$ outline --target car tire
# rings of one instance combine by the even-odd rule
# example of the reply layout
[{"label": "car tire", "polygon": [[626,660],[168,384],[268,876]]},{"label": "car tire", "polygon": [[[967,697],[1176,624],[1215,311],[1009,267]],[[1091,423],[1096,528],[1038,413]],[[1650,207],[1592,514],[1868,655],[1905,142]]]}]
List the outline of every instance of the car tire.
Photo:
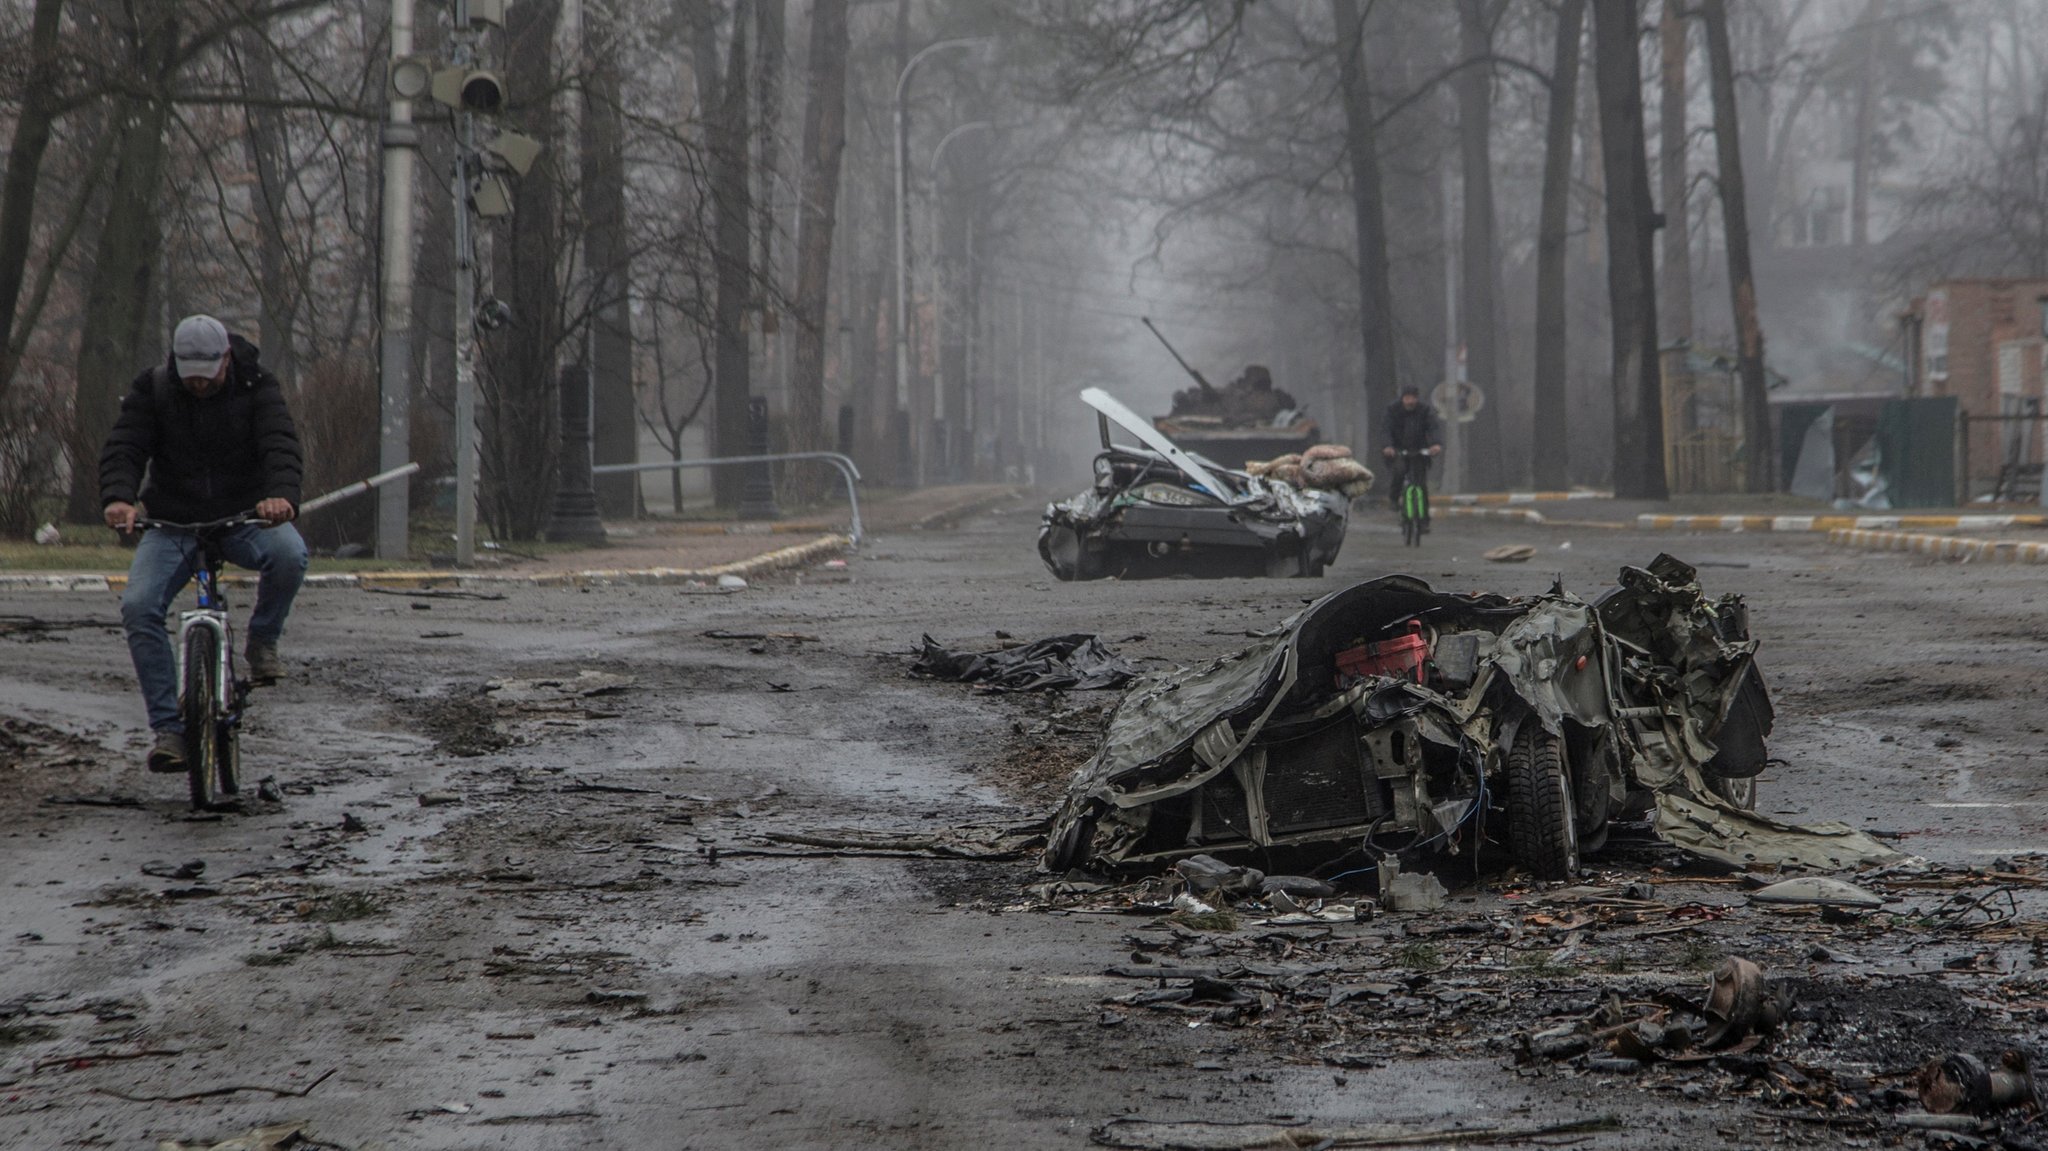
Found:
[{"label": "car tire", "polygon": [[1094,838],[1099,812],[1092,805],[1068,822],[1064,830],[1048,843],[1043,859],[1045,869],[1054,874],[1062,874],[1085,863]]},{"label": "car tire", "polygon": [[1574,798],[1563,742],[1531,719],[1523,723],[1514,738],[1508,755],[1506,781],[1509,847],[1518,861],[1541,881],[1559,881],[1572,878],[1578,870],[1579,847],[1574,816]]}]

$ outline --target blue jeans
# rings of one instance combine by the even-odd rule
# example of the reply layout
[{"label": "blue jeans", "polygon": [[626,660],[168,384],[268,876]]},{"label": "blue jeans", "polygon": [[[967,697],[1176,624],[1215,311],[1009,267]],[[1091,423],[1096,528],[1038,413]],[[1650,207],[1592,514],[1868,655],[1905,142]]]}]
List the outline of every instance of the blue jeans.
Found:
[{"label": "blue jeans", "polygon": [[[176,677],[176,658],[166,620],[174,599],[192,579],[204,557],[197,537],[189,532],[155,528],[141,534],[121,603],[124,630],[152,730],[182,732]],[[259,573],[257,594],[247,631],[249,644],[274,644],[282,633],[284,622],[308,567],[308,546],[290,523],[271,528],[245,524],[224,533],[221,550],[228,561]]]}]

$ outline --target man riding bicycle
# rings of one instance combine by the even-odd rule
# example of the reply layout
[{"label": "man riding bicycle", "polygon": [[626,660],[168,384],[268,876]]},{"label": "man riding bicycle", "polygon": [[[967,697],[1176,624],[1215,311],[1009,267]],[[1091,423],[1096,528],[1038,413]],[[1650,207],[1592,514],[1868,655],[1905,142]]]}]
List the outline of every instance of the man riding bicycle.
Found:
[{"label": "man riding bicycle", "polygon": [[[134,531],[143,503],[152,519],[203,523],[252,509],[267,524],[232,527],[221,538],[227,560],[260,575],[245,651],[251,682],[269,682],[283,674],[276,650],[286,617],[309,563],[306,543],[292,525],[301,496],[302,456],[295,427],[278,379],[258,362],[258,349],[210,316],[194,315],[179,322],[169,360],[136,376],[101,452],[100,483],[105,523],[122,533]],[[122,602],[123,625],[154,739],[146,762],[151,772],[185,771],[184,731],[179,716],[175,658],[165,617],[203,557],[199,540],[188,532],[148,531],[137,544]]]},{"label": "man riding bicycle", "polygon": [[1403,387],[1399,400],[1387,408],[1382,423],[1385,430],[1385,445],[1381,452],[1390,462],[1390,503],[1399,512],[1403,492],[1411,472],[1413,482],[1426,486],[1430,460],[1443,453],[1441,425],[1435,410],[1421,401],[1419,387],[1410,384]]}]

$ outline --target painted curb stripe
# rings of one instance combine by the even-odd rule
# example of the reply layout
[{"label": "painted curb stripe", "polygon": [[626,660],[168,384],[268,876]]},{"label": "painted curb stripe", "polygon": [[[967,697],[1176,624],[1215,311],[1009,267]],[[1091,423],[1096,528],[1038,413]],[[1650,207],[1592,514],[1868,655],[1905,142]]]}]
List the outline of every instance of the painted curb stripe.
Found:
[{"label": "painted curb stripe", "polygon": [[1565,491],[1500,492],[1480,493],[1461,493],[1438,497],[1439,501],[1456,505],[1501,504],[1511,505],[1541,502],[1551,502],[1596,499],[1613,499],[1612,491],[1580,490]]},{"label": "painted curb stripe", "polygon": [[1880,531],[1848,528],[1829,531],[1829,542],[1868,550],[1901,551],[1955,560],[1985,560],[2024,563],[2048,563],[2048,543],[2028,541],[1988,540],[1893,531]]},{"label": "painted curb stripe", "polygon": [[1750,515],[1721,516],[1640,514],[1635,525],[1642,530],[1800,532],[1849,530],[1892,531],[1903,529],[1997,530],[2048,527],[2048,516],[2034,514],[1870,515],[1852,516],[1836,515],[1772,516]]},{"label": "painted curb stripe", "polygon": [[1458,506],[1436,508],[1433,513],[1449,516],[1484,517],[1511,519],[1531,523],[1544,523],[1546,518],[1539,512],[1532,509],[1493,507]]}]

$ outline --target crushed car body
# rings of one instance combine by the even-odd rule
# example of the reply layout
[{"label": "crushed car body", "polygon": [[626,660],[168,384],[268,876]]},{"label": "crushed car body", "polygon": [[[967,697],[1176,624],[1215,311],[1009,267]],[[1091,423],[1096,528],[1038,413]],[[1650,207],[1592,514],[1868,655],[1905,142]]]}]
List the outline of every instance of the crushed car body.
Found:
[{"label": "crushed car body", "polygon": [[1706,598],[1691,567],[1662,555],[1645,568],[1623,568],[1617,586],[1589,602],[1559,588],[1532,597],[1442,593],[1410,575],[1385,576],[1322,597],[1258,643],[1200,669],[1148,675],[1137,680],[1111,716],[1099,754],[1079,771],[1053,824],[1043,863],[1049,869],[1149,870],[1193,854],[1324,845],[1328,851],[1455,853],[1497,842],[1539,879],[1565,879],[1617,819],[1649,815],[1656,831],[1678,847],[1737,866],[1768,862],[1842,868],[1899,857],[1873,839],[1843,827],[1801,828],[1756,816],[1754,777],[1764,766],[1773,713],[1740,597]]},{"label": "crushed car body", "polygon": [[[1090,388],[1081,397],[1101,414],[1102,450],[1094,460],[1094,482],[1088,490],[1045,509],[1038,549],[1049,569],[1062,580],[1171,575],[1256,575],[1317,577],[1338,556],[1348,524],[1350,495],[1340,490],[1305,489],[1277,479],[1224,468],[1184,451],[1108,394]],[[1138,446],[1112,444],[1109,431],[1112,420],[1139,441]]]}]

